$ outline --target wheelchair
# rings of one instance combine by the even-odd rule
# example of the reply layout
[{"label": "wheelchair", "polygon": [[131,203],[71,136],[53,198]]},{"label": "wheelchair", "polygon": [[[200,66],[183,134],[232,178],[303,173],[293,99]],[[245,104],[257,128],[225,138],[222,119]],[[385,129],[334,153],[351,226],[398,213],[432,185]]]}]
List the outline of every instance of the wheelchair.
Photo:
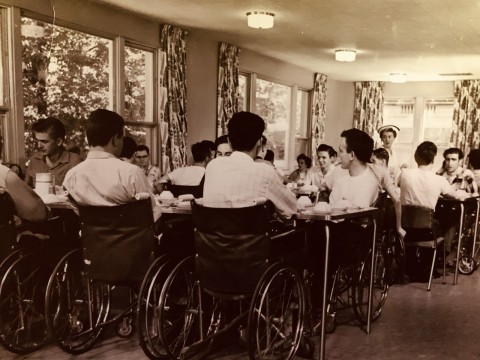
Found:
[{"label": "wheelchair", "polygon": [[[155,241],[153,214],[150,198],[116,206],[97,206],[79,207],[81,224],[81,238],[83,249],[70,251],[58,262],[50,276],[45,297],[45,310],[47,327],[59,347],[66,352],[72,354],[82,354],[93,347],[107,326],[115,325],[117,334],[121,337],[131,336],[134,329],[138,288],[152,259]],[[130,301],[128,307],[111,317],[112,291],[113,287],[125,287],[129,289]]]},{"label": "wheelchair", "polygon": [[147,340],[149,346],[141,347],[150,359],[172,359],[203,358],[211,352],[222,338],[232,333],[239,333],[242,341],[246,343],[250,359],[292,359],[304,339],[304,319],[308,305],[303,274],[294,256],[289,256],[302,247],[305,240],[305,229],[291,228],[271,232],[271,221],[272,207],[270,203],[244,208],[209,208],[192,201],[192,214],[195,231],[195,255],[170,263],[163,262],[156,267],[155,275],[150,276],[150,284],[144,283],[147,289],[146,303],[150,304],[149,311],[144,313],[145,321],[150,327],[150,335]]},{"label": "wheelchair", "polygon": [[[368,320],[368,302],[371,268],[372,249],[366,244],[356,247],[355,256],[338,264],[332,276],[327,306],[327,312],[326,333],[333,333],[337,325],[337,311],[352,308],[356,319],[361,325],[366,325]],[[382,310],[387,298],[389,288],[396,276],[395,273],[404,274],[405,250],[403,241],[397,232],[395,226],[395,217],[391,201],[386,193],[381,193],[374,207],[380,208],[380,214],[377,218],[377,237],[376,246],[373,253],[375,266],[374,271],[371,322],[375,321],[381,316]],[[357,241],[360,233],[369,234],[371,225],[367,224],[352,224]],[[318,329],[319,324],[314,327],[314,334]]]},{"label": "wheelchair", "polygon": [[44,310],[44,296],[48,278],[54,263],[63,250],[61,244],[55,240],[63,241],[61,229],[58,218],[53,218],[41,223],[25,223],[17,229],[14,222],[14,216],[15,207],[8,193],[0,193],[0,233],[2,234],[0,256],[0,342],[3,347],[11,352],[22,355],[35,351],[44,345],[49,339]]}]

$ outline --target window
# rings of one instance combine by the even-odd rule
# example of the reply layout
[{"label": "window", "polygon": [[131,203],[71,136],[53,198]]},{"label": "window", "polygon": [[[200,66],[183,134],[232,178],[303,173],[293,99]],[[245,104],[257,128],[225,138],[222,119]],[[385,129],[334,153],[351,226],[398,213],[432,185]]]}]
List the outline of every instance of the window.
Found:
[{"label": "window", "polygon": [[154,86],[153,81],[154,65],[154,56],[153,52],[144,50],[130,46],[125,46],[125,119],[127,123],[126,128],[126,135],[133,137],[138,144],[146,144],[151,149],[153,148],[154,132],[156,128],[156,124],[153,113],[153,108]]},{"label": "window", "polygon": [[261,79],[257,79],[256,84],[256,113],[264,119],[266,124],[266,129],[264,133],[267,138],[267,142],[270,148],[275,154],[275,164],[282,168],[286,168],[286,159],[285,152],[288,151],[288,146],[291,105],[291,88],[287,86]]},{"label": "window", "polygon": [[248,97],[248,87],[247,76],[245,75],[240,74],[239,77],[239,100],[238,107],[239,111],[247,111]]},{"label": "window", "polygon": [[309,92],[302,90],[297,90],[296,118],[295,119],[295,155],[298,155],[302,153],[307,154],[309,153],[308,145],[309,143],[309,129],[308,125],[309,103]]},{"label": "window", "polygon": [[77,145],[83,148],[86,144],[84,125],[91,111],[98,108],[112,108],[113,90],[111,84],[112,62],[112,41],[107,39],[25,17],[21,18],[22,46],[23,92],[25,131],[25,151],[28,158],[35,149],[36,145],[31,132],[31,126],[39,117],[54,116],[60,119],[66,126],[66,145]]},{"label": "window", "polygon": [[434,169],[439,169],[443,161],[443,151],[450,146],[449,142],[452,128],[453,109],[454,99],[437,99],[417,97],[418,98],[396,100],[392,99],[386,100],[384,104],[384,124],[390,124],[398,126],[401,130],[393,146],[398,155],[399,164],[407,164],[410,166],[416,166],[413,157],[416,147],[423,141],[431,141],[437,145],[438,150],[434,165]]},{"label": "window", "polygon": [[[275,153],[275,164],[278,170],[292,170],[296,164],[296,156],[301,153],[309,154],[309,117],[310,113],[309,108],[310,92],[299,88],[295,85],[291,86],[262,78],[254,73],[240,74],[239,79],[240,86],[239,97],[239,111],[251,111],[261,116],[266,122],[265,136],[267,137],[267,147]],[[254,96],[250,97],[251,92]]]}]

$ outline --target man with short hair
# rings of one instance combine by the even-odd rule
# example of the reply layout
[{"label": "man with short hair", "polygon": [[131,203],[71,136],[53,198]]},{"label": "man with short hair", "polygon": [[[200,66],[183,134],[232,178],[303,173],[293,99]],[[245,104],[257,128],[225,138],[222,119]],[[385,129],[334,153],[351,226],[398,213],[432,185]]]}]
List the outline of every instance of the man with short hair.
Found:
[{"label": "man with short hair", "polygon": [[65,135],[65,128],[62,122],[56,118],[52,117],[47,117],[39,120],[31,126],[37,143],[38,151],[31,156],[24,181],[31,187],[35,187],[35,178],[37,173],[44,173],[51,172],[55,177],[55,185],[61,185],[67,172],[82,161],[80,156],[65,149],[64,141]]},{"label": "man with short hair", "polygon": [[127,162],[132,163],[134,162],[134,156],[137,148],[137,144],[135,140],[131,137],[127,136],[125,136],[123,140],[123,146],[122,151],[120,155],[120,159]]},{"label": "man with short hair", "polygon": [[[464,192],[458,192],[450,186],[446,178],[432,172],[432,168],[437,151],[437,147],[433,142],[425,141],[418,146],[414,156],[418,166],[418,169],[404,169],[400,177],[400,200],[402,205],[415,205],[435,209],[438,199],[440,195],[450,198],[463,200],[468,195]],[[441,224],[447,229],[445,235],[445,249],[448,255],[444,262],[450,262],[455,259],[455,255],[451,248],[453,240],[457,227],[450,219],[446,218]]]},{"label": "man with short hair", "polygon": [[283,218],[290,218],[297,210],[295,196],[283,183],[273,166],[264,162],[254,162],[255,158],[262,147],[262,134],[265,129],[264,120],[258,115],[248,112],[238,112],[233,115],[228,124],[228,134],[233,153],[228,157],[218,157],[210,162],[206,169],[203,202],[206,207],[235,208],[253,206],[261,199],[271,200],[277,211]]},{"label": "man with short hair", "polygon": [[230,156],[232,152],[232,149],[229,143],[228,136],[229,135],[223,135],[218,137],[215,141],[215,146],[216,152],[215,157]]},{"label": "man with short hair", "polygon": [[150,151],[148,146],[141,144],[143,145],[138,145],[135,154],[135,162],[143,171],[148,180],[149,183],[152,188],[153,189],[160,180],[161,176],[161,171],[157,166],[151,165],[150,160]]},{"label": "man with short hair", "polygon": [[134,200],[136,194],[148,193],[151,197],[155,221],[159,218],[160,212],[150,188],[148,181],[143,172],[138,166],[118,159],[123,147],[124,119],[116,113],[105,109],[97,109],[90,114],[86,126],[86,133],[90,149],[86,160],[68,172],[65,177],[63,185],[70,195],[79,205],[102,206],[113,206],[128,203]]},{"label": "man with short hair", "polygon": [[329,145],[325,144],[320,144],[317,149],[317,161],[318,165],[313,167],[307,173],[306,179],[305,183],[315,185],[319,188],[319,191],[328,191],[326,179],[333,173],[334,167],[333,161],[335,160],[336,154],[335,150]]},{"label": "man with short hair", "polygon": [[196,143],[191,146],[191,150],[194,162],[192,166],[181,167],[174,170],[168,174],[162,177],[161,182],[166,182],[170,181],[173,185],[192,186],[196,186],[200,184],[205,173],[205,169],[211,158],[210,144],[203,142]]},{"label": "man with short hair", "polygon": [[464,157],[463,151],[458,148],[448,148],[443,152],[444,162],[444,167],[436,173],[446,178],[453,190],[463,190],[469,193],[476,193],[478,190],[477,184],[474,180],[474,175],[471,170],[461,167],[461,161]]}]

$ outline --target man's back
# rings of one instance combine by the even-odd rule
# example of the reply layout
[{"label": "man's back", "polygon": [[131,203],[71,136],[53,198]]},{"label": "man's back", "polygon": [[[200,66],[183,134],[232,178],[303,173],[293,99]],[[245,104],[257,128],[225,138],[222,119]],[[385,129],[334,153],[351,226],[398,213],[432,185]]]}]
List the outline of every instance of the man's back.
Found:
[{"label": "man's back", "polygon": [[191,165],[193,166],[189,166],[178,168],[169,173],[168,176],[172,183],[172,184],[176,185],[191,186],[195,186],[199,185],[205,173],[205,167],[201,166]]},{"label": "man's back", "polygon": [[127,203],[131,201],[137,193],[145,192],[150,193],[150,187],[147,180],[142,171],[138,166],[122,161],[114,156],[102,151],[90,151],[86,160],[68,172],[65,178],[63,185],[76,202],[81,205],[108,206],[112,206]]},{"label": "man's back", "polygon": [[282,183],[274,168],[264,163],[257,163],[247,154],[240,152],[233,152],[230,157],[223,157],[212,160],[207,167],[205,176],[204,197],[204,205],[210,207],[244,207],[253,206],[258,199],[263,198],[271,201],[276,207],[278,212],[284,216],[288,217],[292,215],[296,212],[296,200],[294,194],[287,189]]},{"label": "man's back", "polygon": [[415,205],[427,207],[433,209],[435,208],[438,198],[442,194],[447,194],[450,190],[450,186],[445,178],[430,171],[419,169],[404,169],[400,178],[400,199],[402,205]]}]

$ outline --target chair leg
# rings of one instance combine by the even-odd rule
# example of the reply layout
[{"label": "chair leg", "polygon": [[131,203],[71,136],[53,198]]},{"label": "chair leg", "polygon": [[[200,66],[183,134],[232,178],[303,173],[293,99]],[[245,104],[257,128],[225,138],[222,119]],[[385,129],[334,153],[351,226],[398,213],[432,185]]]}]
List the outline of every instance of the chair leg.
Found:
[{"label": "chair leg", "polygon": [[430,273],[429,280],[427,288],[427,291],[429,291],[431,290],[431,286],[433,275],[434,268],[435,266],[436,253],[437,251],[435,247],[434,249],[432,263]]},{"label": "chair leg", "polygon": [[447,283],[446,282],[446,253],[445,240],[443,243],[443,284]]}]

